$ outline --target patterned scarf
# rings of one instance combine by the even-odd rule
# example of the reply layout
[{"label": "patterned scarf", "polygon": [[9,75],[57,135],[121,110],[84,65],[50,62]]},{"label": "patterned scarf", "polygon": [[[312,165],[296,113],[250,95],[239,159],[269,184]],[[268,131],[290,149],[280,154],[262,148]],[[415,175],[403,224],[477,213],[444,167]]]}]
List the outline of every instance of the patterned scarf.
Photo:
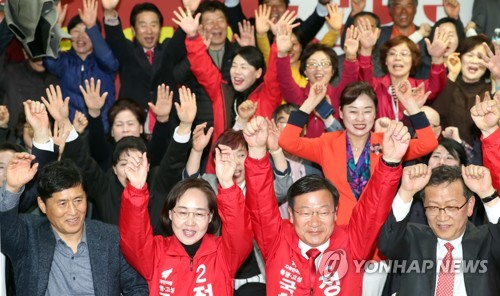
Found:
[{"label": "patterned scarf", "polygon": [[358,200],[370,177],[370,140],[371,134],[368,138],[361,154],[356,164],[353,154],[351,145],[349,140],[346,134],[347,152],[347,171],[348,181],[350,185],[352,191],[356,199]]}]

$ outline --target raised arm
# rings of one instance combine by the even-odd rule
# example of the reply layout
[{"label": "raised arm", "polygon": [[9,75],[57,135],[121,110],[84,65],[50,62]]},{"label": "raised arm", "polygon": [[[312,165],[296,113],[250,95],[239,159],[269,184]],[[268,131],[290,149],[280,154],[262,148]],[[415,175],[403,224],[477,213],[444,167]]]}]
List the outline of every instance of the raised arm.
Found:
[{"label": "raised arm", "polygon": [[354,208],[349,222],[348,229],[350,237],[350,245],[352,253],[356,259],[367,259],[375,249],[378,236],[383,225],[389,214],[392,202],[397,190],[402,170],[401,165],[401,161],[408,147],[410,139],[410,135],[407,128],[400,122],[392,121],[388,129],[384,134],[383,143],[383,155],[381,160],[375,169],[357,204]]},{"label": "raised arm", "polygon": [[383,253],[391,259],[408,259],[410,248],[410,242],[406,234],[408,219],[409,214],[414,195],[426,186],[431,176],[431,168],[424,164],[419,164],[412,166],[404,167],[401,184],[397,195],[392,204],[392,211],[384,225],[380,234],[378,246]]},{"label": "raised arm", "polygon": [[327,87],[316,82],[310,89],[309,95],[300,108],[299,111],[293,111],[290,115],[287,125],[279,137],[279,145],[286,151],[292,154],[319,164],[321,162],[323,151],[323,136],[318,138],[306,138],[300,136],[302,131],[308,120],[309,115],[326,95]]},{"label": "raised arm", "polygon": [[120,240],[120,247],[127,261],[149,282],[152,278],[156,260],[155,255],[155,240],[150,222],[148,210],[149,194],[146,182],[148,171],[148,163],[146,153],[143,154],[137,151],[130,151],[125,171],[127,178],[129,182],[122,194],[119,222]]},{"label": "raised arm", "polygon": [[425,89],[431,91],[431,93],[428,98],[428,100],[434,100],[438,95],[444,88],[446,84],[447,77],[446,76],[446,71],[444,65],[444,53],[447,47],[449,36],[444,32],[440,32],[439,28],[436,28],[435,32],[434,37],[431,44],[430,39],[426,38],[425,39],[428,53],[431,57],[432,63],[429,78],[428,80],[425,80]]},{"label": "raised arm", "polygon": [[34,176],[37,170],[38,164],[31,164],[35,157],[27,153],[16,153],[9,163],[6,169],[6,180],[5,185],[0,190],[0,222],[2,226],[2,230],[0,234],[1,242],[1,252],[8,256],[13,260],[20,258],[24,255],[26,249],[28,238],[28,232],[19,216],[17,207],[25,184],[29,182]]},{"label": "raised arm", "polygon": [[273,179],[271,166],[269,162],[266,150],[266,143],[268,135],[268,129],[267,124],[263,117],[256,117],[249,122],[243,131],[246,140],[249,148],[249,154],[245,162],[245,170],[247,191],[246,196],[246,203],[252,223],[253,231],[255,238],[266,261],[270,259],[278,246],[282,227],[282,222],[275,195],[273,184]]}]

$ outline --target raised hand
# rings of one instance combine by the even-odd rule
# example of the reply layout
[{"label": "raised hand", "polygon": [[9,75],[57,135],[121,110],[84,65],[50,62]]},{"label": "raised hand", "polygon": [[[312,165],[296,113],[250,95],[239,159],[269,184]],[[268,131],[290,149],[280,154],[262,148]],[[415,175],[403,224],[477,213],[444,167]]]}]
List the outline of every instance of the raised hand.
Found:
[{"label": "raised hand", "polygon": [[462,140],[460,136],[458,127],[451,126],[447,126],[442,132],[442,136],[445,138],[451,139],[459,143],[462,143]]},{"label": "raised hand", "polygon": [[453,81],[455,81],[461,71],[462,65],[461,66],[461,61],[459,56],[460,54],[456,52],[449,54],[446,60],[446,64],[445,64],[448,70],[448,78]]},{"label": "raised hand", "polygon": [[386,162],[397,163],[401,161],[407,150],[411,137],[406,126],[404,126],[402,122],[398,122],[394,120],[392,120],[386,132],[384,133],[382,150],[383,154],[383,158]]},{"label": "raised hand", "polygon": [[476,27],[476,23],[472,21],[469,21],[465,27],[465,32],[470,31],[468,30],[474,29],[475,31]]},{"label": "raised hand", "polygon": [[57,19],[57,23],[61,28],[63,24],[67,13],[68,4],[64,4],[63,6],[60,0],[57,4],[57,13],[58,17]]},{"label": "raised hand", "polygon": [[79,87],[84,99],[86,106],[87,106],[89,115],[96,119],[101,113],[101,110],[106,102],[106,98],[109,92],[104,92],[101,96],[100,91],[101,86],[101,82],[98,78],[97,83],[96,83],[93,77],[89,80],[85,80],[85,89],[81,84]]},{"label": "raised hand", "polygon": [[172,21],[176,24],[190,37],[195,37],[198,33],[199,24],[199,20],[201,16],[200,12],[193,18],[191,11],[188,8],[185,12],[180,6],[177,11],[173,11],[175,18],[172,18]]},{"label": "raised hand", "polygon": [[287,10],[275,24],[271,19],[268,23],[270,26],[272,32],[276,37],[278,26],[283,23],[287,24],[290,29],[290,30],[299,25],[301,24],[297,23],[294,23],[298,16],[297,15],[295,11],[291,11]]},{"label": "raised hand", "polygon": [[127,163],[125,169],[125,173],[130,185],[138,189],[143,188],[146,182],[147,177],[149,168],[148,160],[147,157],[146,152],[142,153],[136,150],[129,150],[127,157]]},{"label": "raised hand", "polygon": [[429,36],[432,30],[432,29],[429,23],[425,22],[423,22],[420,26],[419,30],[418,30],[419,32],[424,38]]},{"label": "raised hand", "polygon": [[300,110],[308,114],[310,114],[317,106],[321,101],[322,99],[326,97],[328,86],[320,82],[317,82],[312,85],[311,85],[308,97],[307,98],[302,105],[301,104]]},{"label": "raised hand", "polygon": [[479,56],[481,59],[478,60],[480,64],[484,66],[489,69],[491,73],[494,77],[495,80],[496,78],[497,84],[500,80],[500,45],[499,45],[495,42],[493,42],[495,51],[495,53],[493,53],[489,46],[485,43],[482,44],[487,53],[486,57],[482,52],[478,52]]},{"label": "raised hand", "polygon": [[54,123],[53,132],[53,138],[54,144],[58,145],[59,147],[59,152],[58,159],[59,161],[62,157],[67,139],[70,133],[71,129],[71,125],[66,124],[67,122],[65,121],[61,123],[56,122]]},{"label": "raised hand", "polygon": [[371,55],[372,50],[375,45],[376,44],[380,34],[380,29],[375,27],[375,30],[372,30],[371,25],[368,19],[361,17],[359,19],[357,28],[359,32],[360,38],[359,36],[359,40],[361,47],[361,54],[365,56]]},{"label": "raised hand", "polygon": [[456,0],[443,0],[443,7],[445,12],[448,17],[459,20],[460,6],[460,2]]},{"label": "raised hand", "polygon": [[182,1],[184,8],[190,10],[192,12],[193,12],[197,10],[200,4],[201,0],[182,0]]},{"label": "raised hand", "polygon": [[291,50],[293,46],[291,29],[289,29],[285,23],[281,22],[279,22],[276,27],[276,44],[278,52],[278,57],[284,57],[288,55]]},{"label": "raised hand", "polygon": [[480,97],[476,94],[476,105],[470,108],[471,116],[476,125],[481,131],[484,137],[487,137],[497,129],[500,121],[500,102],[495,99],[491,99],[489,92],[485,92],[484,100],[482,103]]},{"label": "raised hand", "polygon": [[45,143],[49,140],[50,136],[50,131],[48,115],[45,106],[41,102],[37,102],[28,100],[23,103],[27,124],[28,122],[33,129],[34,133],[34,141],[38,143]]},{"label": "raised hand", "polygon": [[88,125],[88,121],[85,115],[82,113],[76,110],[75,115],[73,122],[73,126],[78,133],[81,134],[83,133],[85,129]]},{"label": "raised hand", "polygon": [[477,194],[481,198],[487,197],[494,193],[495,190],[492,185],[492,181],[490,171],[486,167],[474,165],[470,165],[466,167],[462,165],[462,176],[464,180],[465,185],[471,190]]},{"label": "raised hand", "polygon": [[396,96],[398,99],[402,104],[407,112],[411,115],[418,113],[420,109],[413,97],[412,92],[411,83],[407,80],[403,80],[405,81],[400,81],[397,86],[394,87]]},{"label": "raised hand", "polygon": [[32,180],[37,171],[38,167],[38,163],[32,164],[32,162],[35,158],[35,156],[28,153],[23,152],[21,153],[15,153],[8,165],[6,171],[6,190],[15,193],[19,192],[22,187],[30,181]]},{"label": "raised hand", "polygon": [[7,107],[3,105],[0,105],[0,128],[7,128],[9,123],[10,115],[9,111]]},{"label": "raised hand", "polygon": [[266,145],[269,131],[268,130],[268,126],[266,120],[261,116],[254,117],[250,122],[249,121],[243,130],[243,134],[248,144],[249,148],[249,156],[253,158],[259,159],[263,157],[266,153]]},{"label": "raised hand", "polygon": [[241,47],[248,46],[255,46],[256,42],[255,41],[255,36],[254,32],[255,30],[253,25],[251,25],[250,21],[246,20],[242,20],[244,21],[238,23],[238,24],[240,35],[234,33],[234,37],[236,41]]},{"label": "raised hand", "polygon": [[256,101],[255,103],[251,100],[246,100],[238,106],[238,116],[244,124],[245,123],[255,114],[258,104]]},{"label": "raised hand", "polygon": [[374,131],[377,133],[385,133],[389,127],[391,122],[391,119],[387,117],[381,117],[375,120]]},{"label": "raised hand", "polygon": [[50,85],[46,90],[47,99],[42,95],[41,100],[45,105],[48,111],[54,120],[60,122],[69,118],[69,106],[68,108],[70,98],[68,96],[63,100],[62,92],[58,84],[56,87]]},{"label": "raised hand", "polygon": [[346,36],[344,44],[344,50],[346,59],[352,61],[356,59],[359,46],[359,41],[360,37],[358,29],[352,25],[352,26],[348,28],[346,32]]},{"label": "raised hand", "polygon": [[84,25],[88,28],[89,28],[93,27],[96,23],[97,16],[98,4],[96,0],[83,0],[83,11],[79,8],[78,11],[79,15]]},{"label": "raised hand", "polygon": [[172,108],[173,92],[169,90],[169,86],[164,85],[166,84],[162,84],[158,86],[157,93],[157,97],[156,104],[149,102],[148,105],[152,111],[156,114],[156,118],[158,122],[166,122],[169,120],[169,116]]},{"label": "raised hand", "polygon": [[182,123],[187,123],[191,125],[195,118],[197,110],[196,100],[196,96],[193,92],[192,94],[190,89],[183,86],[179,89],[179,94],[180,104],[176,102],[174,103],[176,108],[179,119]]},{"label": "raised hand", "polygon": [[209,143],[213,132],[213,127],[210,127],[206,134],[204,132],[205,127],[206,128],[207,124],[206,122],[200,124],[196,126],[193,132],[192,147],[193,150],[197,152],[201,153]]},{"label": "raised hand", "polygon": [[422,81],[417,87],[412,89],[412,96],[414,100],[420,109],[425,104],[428,98],[432,92],[430,91],[428,91],[426,92],[424,83]]},{"label": "raised hand", "polygon": [[274,151],[278,150],[280,147],[278,143],[279,138],[280,134],[279,130],[274,120],[275,119],[270,120],[267,118],[265,118],[268,126],[268,130],[267,147],[271,152]]},{"label": "raised hand", "polygon": [[428,53],[432,58],[432,64],[440,64],[444,61],[443,57],[447,47],[449,43],[449,37],[445,32],[441,32],[438,26],[435,30],[434,36],[432,44],[428,38],[425,38]]},{"label": "raised hand", "polygon": [[119,4],[119,0],[101,0],[102,5],[104,10],[107,11],[116,10],[117,5]]},{"label": "raised hand", "polygon": [[424,188],[428,183],[430,179],[432,172],[431,168],[424,164],[416,164],[416,165],[405,167],[403,170],[402,180],[400,188],[398,192],[401,198],[407,202],[411,200],[415,194]]},{"label": "raised hand", "polygon": [[271,7],[266,5],[267,4],[265,4],[259,5],[258,10],[257,9],[254,11],[255,19],[255,26],[256,34],[259,36],[263,36],[267,34],[267,33],[270,29],[270,24],[268,23],[271,23],[270,18],[272,8]]},{"label": "raised hand", "polygon": [[224,146],[226,145],[219,144],[219,146],[215,148],[215,165],[216,175],[218,180],[221,187],[225,189],[229,188],[234,185],[233,177],[236,167],[236,162],[232,150],[229,146]]},{"label": "raised hand", "polygon": [[335,31],[340,31],[342,27],[343,23],[343,21],[344,9],[339,9],[338,4],[334,3],[329,3],[326,5],[328,12],[328,16],[325,17],[326,22],[331,29]]}]

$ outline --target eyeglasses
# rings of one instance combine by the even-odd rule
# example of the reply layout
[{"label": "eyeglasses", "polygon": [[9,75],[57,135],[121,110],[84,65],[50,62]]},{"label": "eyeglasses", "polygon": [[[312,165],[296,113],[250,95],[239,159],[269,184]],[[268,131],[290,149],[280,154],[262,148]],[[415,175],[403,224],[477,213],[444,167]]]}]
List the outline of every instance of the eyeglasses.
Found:
[{"label": "eyeglasses", "polygon": [[210,214],[209,212],[201,210],[193,212],[188,211],[183,209],[172,209],[173,212],[178,218],[183,220],[188,219],[189,215],[189,214],[193,214],[195,220],[200,221],[205,221],[208,217]]},{"label": "eyeglasses", "polygon": [[319,218],[323,220],[329,218],[331,214],[335,213],[335,211],[329,210],[314,211],[308,210],[303,210],[299,211],[293,210],[293,212],[297,213],[302,219],[307,220],[311,219],[314,214],[317,214]]},{"label": "eyeglasses", "polygon": [[449,206],[447,207],[442,207],[430,206],[424,207],[425,210],[429,216],[437,216],[442,209],[444,211],[446,215],[450,216],[454,216],[458,214],[458,213],[469,201],[468,199],[462,206],[458,207],[453,207]]},{"label": "eyeglasses", "polygon": [[397,55],[399,55],[403,58],[406,58],[411,56],[411,52],[407,50],[404,50],[400,52],[394,51],[389,51],[388,53],[388,57],[395,58],[396,58]]},{"label": "eyeglasses", "polygon": [[332,66],[332,63],[328,61],[324,61],[320,62],[310,62],[306,63],[306,68],[309,69],[318,69],[320,66],[324,69],[329,67]]}]

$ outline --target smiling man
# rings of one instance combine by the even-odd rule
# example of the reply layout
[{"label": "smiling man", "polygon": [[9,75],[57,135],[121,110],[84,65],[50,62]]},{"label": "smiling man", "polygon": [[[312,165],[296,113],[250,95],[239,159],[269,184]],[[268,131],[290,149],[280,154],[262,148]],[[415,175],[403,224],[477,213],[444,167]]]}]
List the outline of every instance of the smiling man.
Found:
[{"label": "smiling man", "polygon": [[377,237],[383,222],[389,213],[392,200],[391,194],[395,194],[401,173],[400,161],[407,149],[410,137],[406,128],[400,123],[392,122],[390,128],[384,136],[382,161],[378,163],[372,176],[353,211],[348,225],[336,226],[339,196],[337,189],[326,179],[316,176],[305,176],[294,183],[288,190],[289,220],[281,220],[272,184],[272,172],[266,153],[267,125],[262,117],[257,117],[247,124],[243,132],[249,147],[249,155],[246,160],[247,189],[246,204],[249,211],[256,240],[262,252],[266,265],[267,295],[361,295],[363,271],[355,266],[356,260],[368,260],[375,249]]},{"label": "smiling man", "polygon": [[32,179],[37,170],[37,165],[32,165],[35,156],[25,153],[16,153],[7,169],[5,186],[0,189],[0,201],[1,251],[9,257],[15,270],[16,295],[121,295],[148,295],[148,289],[145,281],[125,260],[119,248],[119,234],[116,227],[92,220],[85,220],[87,205],[87,199],[83,184],[83,177],[73,163],[68,161],[56,162],[45,167],[39,175],[38,188],[39,193],[38,202],[39,208],[47,217],[31,215],[18,215],[19,198],[24,189],[24,185]]}]

